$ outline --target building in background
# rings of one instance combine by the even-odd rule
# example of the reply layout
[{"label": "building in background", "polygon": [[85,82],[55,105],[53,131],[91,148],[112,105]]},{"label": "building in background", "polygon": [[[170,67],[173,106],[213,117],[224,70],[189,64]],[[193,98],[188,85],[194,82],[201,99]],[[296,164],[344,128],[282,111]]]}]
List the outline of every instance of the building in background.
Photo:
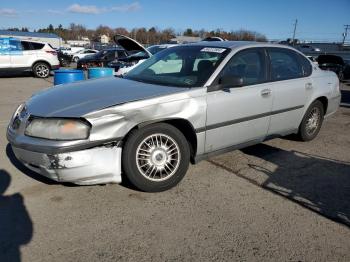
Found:
[{"label": "building in background", "polygon": [[101,35],[100,38],[101,45],[102,44],[108,44],[110,40],[109,36],[105,35]]},{"label": "building in background", "polygon": [[61,38],[57,35],[52,33],[48,33],[28,32],[14,31],[0,30],[0,37],[13,37],[18,39],[25,40],[43,42],[50,44],[53,48],[58,48],[62,46],[63,42],[62,38]]},{"label": "building in background", "polygon": [[67,40],[66,42],[68,46],[77,47],[86,47],[90,46],[90,40],[87,38],[83,38],[80,40]]}]

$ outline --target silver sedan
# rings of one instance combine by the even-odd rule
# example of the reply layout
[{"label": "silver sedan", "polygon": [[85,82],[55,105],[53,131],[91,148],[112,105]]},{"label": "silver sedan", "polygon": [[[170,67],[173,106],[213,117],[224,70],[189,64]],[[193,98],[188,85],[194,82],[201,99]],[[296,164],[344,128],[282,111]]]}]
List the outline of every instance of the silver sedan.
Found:
[{"label": "silver sedan", "polygon": [[7,130],[7,137],[17,158],[27,167],[51,179],[79,184],[119,183],[123,178],[127,179],[139,189],[145,191],[161,191],[173,187],[184,177],[190,162],[195,163],[210,156],[262,142],[271,138],[296,133],[304,142],[316,138],[324,119],[336,111],[340,102],[339,82],[335,73],[321,70],[297,50],[284,46],[264,43],[246,42],[203,42],[170,48],[156,54],[132,70],[123,78],[112,77],[56,86],[35,94],[15,111]]}]

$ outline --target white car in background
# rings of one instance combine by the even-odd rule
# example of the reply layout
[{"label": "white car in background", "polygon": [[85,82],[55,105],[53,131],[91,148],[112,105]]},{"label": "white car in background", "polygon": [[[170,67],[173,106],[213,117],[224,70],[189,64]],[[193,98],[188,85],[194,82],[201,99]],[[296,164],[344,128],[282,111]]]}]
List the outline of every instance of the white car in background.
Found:
[{"label": "white car in background", "polygon": [[95,54],[99,52],[98,50],[90,49],[84,49],[82,50],[81,50],[77,52],[72,55],[73,56],[72,59],[73,62],[78,62],[79,59],[86,57],[86,56]]},{"label": "white car in background", "polygon": [[64,54],[69,55],[73,55],[75,53],[85,49],[84,47],[61,47],[59,50]]},{"label": "white car in background", "polygon": [[60,65],[58,60],[57,53],[50,44],[41,42],[37,42],[20,40],[15,38],[0,38],[0,72],[4,73],[23,72],[32,72],[37,77],[41,78],[45,78],[49,76],[51,70],[58,69]]}]

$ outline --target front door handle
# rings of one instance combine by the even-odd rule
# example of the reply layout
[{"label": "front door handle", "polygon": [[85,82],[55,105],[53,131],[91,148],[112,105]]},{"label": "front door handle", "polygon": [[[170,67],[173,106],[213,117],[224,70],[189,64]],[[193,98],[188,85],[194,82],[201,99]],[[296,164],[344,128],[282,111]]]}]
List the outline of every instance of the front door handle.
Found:
[{"label": "front door handle", "polygon": [[309,90],[310,89],[314,88],[313,87],[312,83],[306,83],[305,85],[305,89]]},{"label": "front door handle", "polygon": [[261,96],[266,97],[270,95],[271,93],[271,89],[263,89],[261,92]]}]

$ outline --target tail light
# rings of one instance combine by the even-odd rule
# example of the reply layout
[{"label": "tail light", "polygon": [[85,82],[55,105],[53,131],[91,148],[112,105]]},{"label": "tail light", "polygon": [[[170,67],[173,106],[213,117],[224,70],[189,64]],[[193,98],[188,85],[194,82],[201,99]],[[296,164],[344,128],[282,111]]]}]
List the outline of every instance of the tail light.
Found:
[{"label": "tail light", "polygon": [[49,53],[53,55],[57,55],[57,52],[56,51],[46,50],[46,53]]}]

